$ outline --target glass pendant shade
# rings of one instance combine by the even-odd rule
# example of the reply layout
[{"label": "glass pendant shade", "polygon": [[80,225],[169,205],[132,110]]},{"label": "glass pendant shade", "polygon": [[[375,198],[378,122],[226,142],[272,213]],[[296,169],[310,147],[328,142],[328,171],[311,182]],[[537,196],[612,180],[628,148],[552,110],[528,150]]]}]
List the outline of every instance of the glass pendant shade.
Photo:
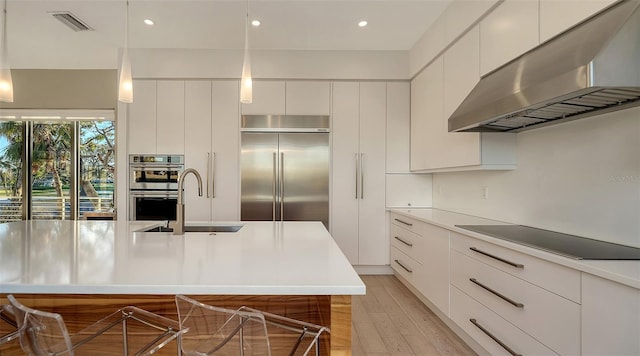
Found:
[{"label": "glass pendant shade", "polygon": [[129,4],[127,0],[126,5],[125,28],[125,45],[123,50],[122,61],[120,67],[118,94],[118,100],[125,103],[133,103],[133,90],[131,68],[131,64],[129,54],[129,17]]},{"label": "glass pendant shade", "polygon": [[252,82],[251,65],[249,49],[248,22],[248,13],[245,25],[245,41],[244,56],[241,79],[240,96],[240,102],[248,104],[252,103]]},{"label": "glass pendant shade", "polygon": [[10,65],[9,66],[8,55],[7,30],[6,7],[6,2],[5,0],[2,18],[2,36],[0,36],[0,101],[7,102],[14,102],[13,91],[13,86]]},{"label": "glass pendant shade", "polygon": [[119,83],[118,100],[125,103],[133,103],[133,91],[132,82],[131,65],[130,61],[128,48],[125,47],[123,52],[121,65],[120,68]]}]

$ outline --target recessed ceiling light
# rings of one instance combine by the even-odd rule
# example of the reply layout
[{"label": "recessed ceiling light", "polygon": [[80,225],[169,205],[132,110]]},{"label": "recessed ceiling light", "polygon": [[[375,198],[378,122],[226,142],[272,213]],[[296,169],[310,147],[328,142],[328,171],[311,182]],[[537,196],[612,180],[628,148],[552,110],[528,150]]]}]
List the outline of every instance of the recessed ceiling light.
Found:
[{"label": "recessed ceiling light", "polygon": [[368,25],[368,22],[366,20],[362,20],[358,22],[358,26],[360,27],[364,27]]},{"label": "recessed ceiling light", "polygon": [[150,19],[145,19],[144,22],[145,24],[150,26],[154,25],[154,21]]},{"label": "recessed ceiling light", "polygon": [[261,25],[261,21],[257,20],[252,20],[251,22],[252,26],[257,27]]}]

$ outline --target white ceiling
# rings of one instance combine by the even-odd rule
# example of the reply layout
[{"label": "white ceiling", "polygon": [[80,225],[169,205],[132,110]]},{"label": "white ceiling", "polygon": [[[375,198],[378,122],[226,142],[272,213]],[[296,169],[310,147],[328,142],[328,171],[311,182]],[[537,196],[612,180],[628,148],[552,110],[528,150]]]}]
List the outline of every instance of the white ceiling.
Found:
[{"label": "white ceiling", "polygon": [[[263,21],[260,27],[250,29],[250,45],[252,49],[321,50],[409,50],[453,0],[249,0],[250,18]],[[7,0],[9,58],[12,68],[117,68],[118,51],[124,44],[125,0]],[[130,48],[241,49],[244,45],[244,24],[247,2],[242,0],[129,0],[130,22]],[[69,11],[96,30],[89,32],[74,32],[50,15],[51,11]],[[360,19],[366,19],[370,24],[363,29],[356,25]],[[152,27],[143,24],[145,18],[152,18],[156,23]]]}]

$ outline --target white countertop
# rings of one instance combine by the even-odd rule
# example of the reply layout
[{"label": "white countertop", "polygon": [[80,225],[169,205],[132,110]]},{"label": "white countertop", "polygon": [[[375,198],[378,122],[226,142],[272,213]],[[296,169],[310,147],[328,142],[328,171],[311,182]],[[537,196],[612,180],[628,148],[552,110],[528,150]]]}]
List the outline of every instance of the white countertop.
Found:
[{"label": "white countertop", "polygon": [[168,233],[135,232],[144,227],[158,225],[158,222],[96,221],[22,221],[0,224],[0,293],[147,294],[283,295],[360,295],[365,293],[365,286],[334,240],[320,222],[246,222],[238,233],[185,233],[184,237]]},{"label": "white countertop", "polygon": [[477,225],[500,224],[509,224],[508,222],[498,221],[436,209],[427,208],[423,209],[391,209],[392,212],[423,221],[458,233],[476,238],[534,256],[552,262],[572,268],[636,288],[640,289],[640,261],[614,260],[576,260],[523,245],[496,238],[457,227],[454,225]]}]

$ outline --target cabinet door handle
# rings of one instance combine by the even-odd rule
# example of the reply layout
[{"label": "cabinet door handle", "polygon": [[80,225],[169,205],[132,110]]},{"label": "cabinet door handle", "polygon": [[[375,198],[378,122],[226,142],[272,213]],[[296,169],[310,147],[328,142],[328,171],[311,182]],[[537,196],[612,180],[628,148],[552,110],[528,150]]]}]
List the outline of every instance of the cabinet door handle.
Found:
[{"label": "cabinet door handle", "polygon": [[470,278],[469,280],[473,283],[477,285],[505,301],[518,308],[524,308],[524,304],[515,301],[494,290],[491,288],[479,282],[474,278]]},{"label": "cabinet door handle", "polygon": [[413,245],[413,244],[406,241],[397,236],[394,236],[394,238],[404,244],[409,247],[412,247]]},{"label": "cabinet door handle", "polygon": [[355,199],[358,199],[359,175],[359,162],[358,155],[359,154],[355,153],[355,161],[354,159],[355,165]]},{"label": "cabinet door handle", "polygon": [[206,169],[207,173],[206,180],[206,197],[209,198],[210,198],[210,177],[211,167],[210,169],[211,163],[211,153],[209,152],[207,152],[207,165]]},{"label": "cabinet door handle", "polygon": [[212,198],[214,198],[216,197],[215,188],[215,180],[216,160],[216,153],[214,152],[212,153],[211,172],[211,184],[212,194]]},{"label": "cabinet door handle", "polygon": [[364,169],[363,171],[364,165],[364,153],[362,153],[360,157],[360,191],[361,195],[360,198],[363,199],[364,199]]},{"label": "cabinet door handle", "polygon": [[405,266],[400,262],[398,261],[400,260],[396,259],[393,261],[396,263],[405,270],[410,273],[414,272],[413,271]]},{"label": "cabinet door handle", "polygon": [[409,226],[413,226],[413,224],[411,223],[406,222],[402,220],[395,218],[394,220],[405,225]]},{"label": "cabinet door handle", "polygon": [[284,221],[284,188],[285,190],[284,183],[284,152],[281,152],[280,167],[280,221]]},{"label": "cabinet door handle", "polygon": [[521,354],[517,353],[512,349],[505,344],[490,332],[478,323],[477,320],[472,318],[473,319],[469,319],[469,321],[484,333],[497,343],[510,354],[514,356],[522,356]]},{"label": "cabinet door handle", "polygon": [[475,252],[491,258],[499,261],[503,263],[507,264],[516,268],[524,268],[524,265],[507,260],[491,254],[478,249],[475,247],[470,247],[469,249]]},{"label": "cabinet door handle", "polygon": [[277,153],[273,151],[273,155],[272,159],[273,163],[272,184],[272,198],[273,196],[272,205],[272,221],[276,221],[276,207],[277,187],[276,189],[277,183]]}]

